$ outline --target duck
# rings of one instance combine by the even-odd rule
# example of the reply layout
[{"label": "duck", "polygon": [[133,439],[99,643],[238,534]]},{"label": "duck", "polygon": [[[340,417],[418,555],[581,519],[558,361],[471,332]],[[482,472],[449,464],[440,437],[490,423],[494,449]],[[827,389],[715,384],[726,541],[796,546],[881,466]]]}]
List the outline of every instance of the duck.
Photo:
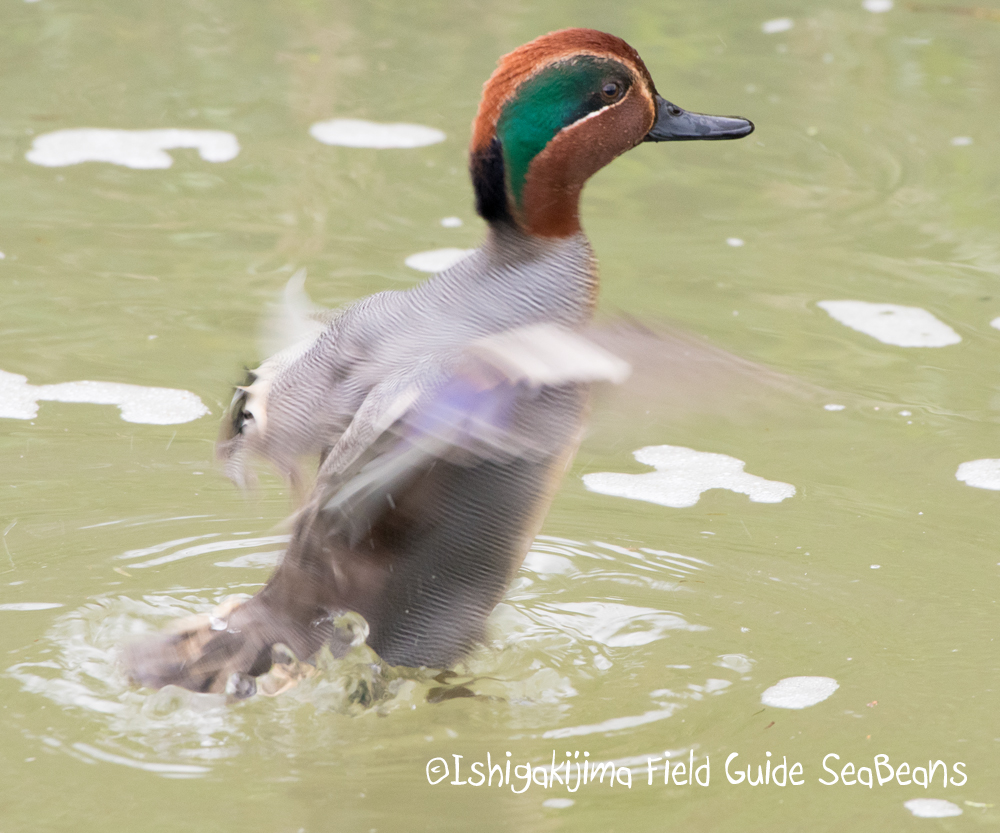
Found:
[{"label": "duck", "polygon": [[[484,638],[487,620],[520,567],[581,439],[593,386],[621,381],[630,371],[627,363],[586,336],[599,293],[595,256],[579,222],[582,187],[593,174],[640,143],[739,139],[755,130],[749,119],[691,113],[662,97],[638,52],[618,36],[574,27],[543,35],[500,58],[485,87],[472,127],[469,166],[477,211],[488,227],[481,248],[424,282],[406,291],[384,291],[331,312],[302,311],[299,341],[264,361],[236,391],[216,447],[228,475],[240,485],[251,481],[253,464],[263,460],[304,491],[285,554],[264,588],[246,601],[226,601],[210,614],[192,617],[125,647],[125,671],[139,685],[157,688],[172,684],[200,692],[253,694],[256,679],[290,655],[307,662],[325,646],[342,646],[341,616],[352,611],[364,619],[363,639],[390,666],[447,668],[464,659]],[[312,487],[307,490],[301,461],[319,460]]]}]

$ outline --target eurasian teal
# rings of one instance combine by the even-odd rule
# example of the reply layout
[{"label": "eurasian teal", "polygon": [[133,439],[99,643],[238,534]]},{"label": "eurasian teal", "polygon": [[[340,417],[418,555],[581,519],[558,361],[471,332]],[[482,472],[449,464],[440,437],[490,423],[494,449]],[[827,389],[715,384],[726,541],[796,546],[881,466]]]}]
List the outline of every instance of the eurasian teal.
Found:
[{"label": "eurasian teal", "polygon": [[568,29],[543,36],[504,56],[486,85],[474,124],[469,162],[478,213],[489,223],[484,245],[460,262],[409,291],[384,291],[310,323],[314,330],[297,344],[264,362],[235,397],[218,449],[232,478],[244,482],[249,458],[262,457],[295,481],[301,458],[318,454],[321,462],[312,493],[293,519],[293,538],[279,567],[258,596],[129,647],[125,659],[134,680],[156,688],[172,682],[198,691],[253,690],[252,677],[267,671],[279,643],[306,660],[333,637],[335,615],[358,611],[369,625],[367,641],[386,663],[441,668],[461,658],[481,639],[486,618],[503,596],[543,519],[549,501],[578,444],[591,383],[626,375],[628,366],[579,334],[592,316],[598,283],[593,253],[579,225],[579,196],[588,177],[641,142],[742,138],[754,130],[751,121],[690,113],[660,97],[638,52],[618,37],[589,29]]}]

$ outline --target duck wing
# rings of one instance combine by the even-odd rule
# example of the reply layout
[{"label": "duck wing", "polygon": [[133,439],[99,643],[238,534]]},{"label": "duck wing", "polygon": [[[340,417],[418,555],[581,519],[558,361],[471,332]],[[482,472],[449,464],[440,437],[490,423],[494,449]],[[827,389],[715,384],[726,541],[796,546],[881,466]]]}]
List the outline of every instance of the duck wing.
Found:
[{"label": "duck wing", "polygon": [[728,351],[667,321],[644,321],[622,316],[592,325],[584,332],[588,339],[627,361],[633,370],[626,384],[616,387],[604,404],[619,420],[622,414],[634,414],[649,409],[675,423],[708,415],[736,415],[786,411],[791,403],[810,404],[826,401],[833,392]]},{"label": "duck wing", "polygon": [[591,385],[599,381],[621,381],[628,372],[627,364],[578,334],[548,324],[522,328],[470,344],[446,381],[425,397],[399,392],[400,407],[387,406],[383,412],[402,412],[348,463],[332,454],[322,467],[311,498],[295,517],[292,542],[275,573],[260,594],[220,616],[136,643],[127,650],[126,663],[133,679],[151,687],[173,683],[201,691],[223,691],[236,676],[257,675],[269,669],[274,645],[285,644],[302,660],[311,657],[333,635],[333,617],[344,611],[358,611],[369,625],[367,642],[388,664],[441,667],[454,663],[482,639],[486,618],[502,597],[531,544],[562,475],[579,442]]}]

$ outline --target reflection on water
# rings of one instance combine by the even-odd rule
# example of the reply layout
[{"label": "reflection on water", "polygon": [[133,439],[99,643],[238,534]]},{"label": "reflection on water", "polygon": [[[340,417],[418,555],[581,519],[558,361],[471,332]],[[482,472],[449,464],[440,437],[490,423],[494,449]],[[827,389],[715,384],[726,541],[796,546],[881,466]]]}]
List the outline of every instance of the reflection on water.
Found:
[{"label": "reflection on water", "polygon": [[[167,554],[143,561],[129,563],[129,569],[139,569],[157,566],[203,555],[237,549],[254,548],[281,543],[287,543],[291,536],[283,535],[256,537],[236,541],[227,540],[189,547],[183,547]],[[179,539],[150,547],[132,550],[117,556],[117,559],[129,561],[173,548],[200,538],[215,538],[220,533],[210,533],[205,535]],[[270,557],[270,553],[257,555],[258,559],[262,557]],[[236,566],[233,562],[229,562],[228,566]]]}]

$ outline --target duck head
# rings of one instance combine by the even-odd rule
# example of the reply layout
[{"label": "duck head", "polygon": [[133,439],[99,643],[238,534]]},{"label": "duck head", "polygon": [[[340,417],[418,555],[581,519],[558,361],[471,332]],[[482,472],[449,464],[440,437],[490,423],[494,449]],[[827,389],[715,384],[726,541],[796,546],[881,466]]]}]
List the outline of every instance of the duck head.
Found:
[{"label": "duck head", "polygon": [[622,39],[596,30],[576,28],[546,34],[504,56],[486,84],[474,126],[469,160],[479,214],[490,223],[514,223],[529,234],[544,237],[565,237],[580,231],[578,209],[580,192],[587,179],[618,156],[643,142],[737,139],[750,134],[755,127],[747,119],[704,115],[686,111],[659,96],[648,70],[637,52]]}]

